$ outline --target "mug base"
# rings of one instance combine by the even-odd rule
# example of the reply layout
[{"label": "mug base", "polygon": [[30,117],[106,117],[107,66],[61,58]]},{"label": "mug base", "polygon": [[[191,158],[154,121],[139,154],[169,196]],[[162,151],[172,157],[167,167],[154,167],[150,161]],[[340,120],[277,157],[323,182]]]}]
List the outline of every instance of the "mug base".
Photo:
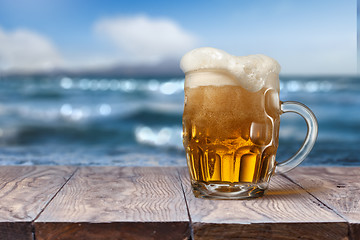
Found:
[{"label": "mug base", "polygon": [[248,199],[262,197],[268,187],[268,182],[256,183],[241,183],[219,182],[201,182],[192,180],[192,187],[195,197],[200,198],[212,199],[231,200]]}]

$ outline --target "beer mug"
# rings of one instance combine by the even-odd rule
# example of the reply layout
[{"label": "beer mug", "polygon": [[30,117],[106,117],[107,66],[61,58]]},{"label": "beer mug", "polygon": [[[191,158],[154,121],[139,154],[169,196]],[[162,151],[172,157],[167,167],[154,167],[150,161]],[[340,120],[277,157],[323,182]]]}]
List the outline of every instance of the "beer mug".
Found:
[{"label": "beer mug", "polygon": [[[304,160],[311,150],[316,140],[318,128],[316,118],[309,108],[299,102],[280,102],[279,97],[279,75],[280,67],[276,61],[263,55],[253,55],[241,58],[232,56],[218,49],[207,48],[195,49],[183,57],[181,67],[185,73],[185,94],[183,120],[183,139],[193,192],[196,197],[220,199],[241,199],[259,197],[263,195],[268,186],[271,176],[275,173],[284,173],[294,168]],[[289,112],[297,113],[304,118],[308,128],[306,136],[302,146],[294,156],[284,162],[278,163],[275,159],[278,146],[279,135],[280,115]]]}]

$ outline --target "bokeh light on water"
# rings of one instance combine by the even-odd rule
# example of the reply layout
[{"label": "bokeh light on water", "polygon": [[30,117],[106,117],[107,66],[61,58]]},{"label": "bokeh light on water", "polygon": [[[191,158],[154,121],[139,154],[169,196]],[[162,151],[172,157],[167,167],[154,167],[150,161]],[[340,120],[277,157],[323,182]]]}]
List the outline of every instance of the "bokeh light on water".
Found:
[{"label": "bokeh light on water", "polygon": [[[64,77],[2,78],[0,82],[0,164],[58,164],[93,165],[186,165],[185,156],[181,141],[184,78],[102,78]],[[301,102],[309,106],[317,116],[319,123],[319,137],[314,149],[304,164],[359,165],[360,161],[356,153],[360,142],[360,88],[359,79],[354,77],[341,78],[335,77],[281,77],[281,100],[285,101],[292,100]],[[280,144],[277,158],[282,161],[295,152],[302,142],[306,131],[305,122],[297,115],[287,114],[281,117]]]}]

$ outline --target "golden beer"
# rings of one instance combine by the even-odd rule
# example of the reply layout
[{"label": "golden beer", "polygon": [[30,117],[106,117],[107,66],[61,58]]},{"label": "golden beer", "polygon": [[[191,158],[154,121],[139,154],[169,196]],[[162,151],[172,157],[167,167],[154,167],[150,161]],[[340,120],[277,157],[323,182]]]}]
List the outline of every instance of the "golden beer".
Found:
[{"label": "golden beer", "polygon": [[278,145],[279,118],[280,114],[278,96],[278,91],[273,88],[264,88],[256,92],[250,92],[239,86],[226,85],[222,86],[210,86],[200,86],[193,88],[185,87],[185,103],[183,117],[183,141],[186,152],[188,165],[195,194],[197,189],[208,189],[207,195],[211,195],[211,191],[220,192],[241,192],[242,188],[247,187],[266,185],[275,168],[275,157]]},{"label": "golden beer", "polygon": [[[193,192],[196,197],[226,199],[242,199],[262,196],[267,188],[271,177],[274,172],[284,173],[296,167],[307,157],[315,143],[318,130],[316,117],[309,108],[299,102],[279,102],[279,81],[280,65],[272,58],[259,54],[240,57],[233,56],[219,49],[205,47],[192,50],[184,55],[179,65],[185,74],[185,95],[183,119],[183,139]],[[280,163],[275,161],[279,138],[280,114],[289,112],[296,113],[303,117],[307,125],[308,129],[303,145],[291,158]]]}]

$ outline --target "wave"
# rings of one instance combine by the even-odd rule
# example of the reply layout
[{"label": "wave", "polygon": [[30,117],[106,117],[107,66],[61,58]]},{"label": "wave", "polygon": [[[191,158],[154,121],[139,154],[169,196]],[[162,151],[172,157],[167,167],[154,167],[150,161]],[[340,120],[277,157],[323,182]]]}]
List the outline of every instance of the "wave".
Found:
[{"label": "wave", "polygon": [[[63,163],[76,164],[76,159],[82,164],[129,164],[142,162],[136,158],[148,155],[149,162],[165,164],[167,158],[173,163],[177,163],[176,157],[184,158],[181,134],[182,129],[181,122],[184,97],[183,88],[184,78],[143,79],[121,78],[50,77],[48,78],[1,78],[0,86],[0,164],[13,160],[17,164],[36,164],[40,163],[59,164],[63,155]],[[309,161],[333,163],[340,159],[349,163],[356,160],[360,163],[356,149],[352,146],[360,144],[360,118],[358,113],[360,108],[360,79],[355,77],[292,77],[280,76],[281,100],[292,100],[299,101],[307,105],[313,110],[319,121],[319,137]],[[281,120],[279,156],[297,151],[297,146],[302,143],[306,128],[305,122],[300,117],[287,114]],[[327,160],[321,160],[321,156],[325,156]],[[133,163],[125,163],[127,158]],[[281,145],[286,147],[281,151]]]}]

